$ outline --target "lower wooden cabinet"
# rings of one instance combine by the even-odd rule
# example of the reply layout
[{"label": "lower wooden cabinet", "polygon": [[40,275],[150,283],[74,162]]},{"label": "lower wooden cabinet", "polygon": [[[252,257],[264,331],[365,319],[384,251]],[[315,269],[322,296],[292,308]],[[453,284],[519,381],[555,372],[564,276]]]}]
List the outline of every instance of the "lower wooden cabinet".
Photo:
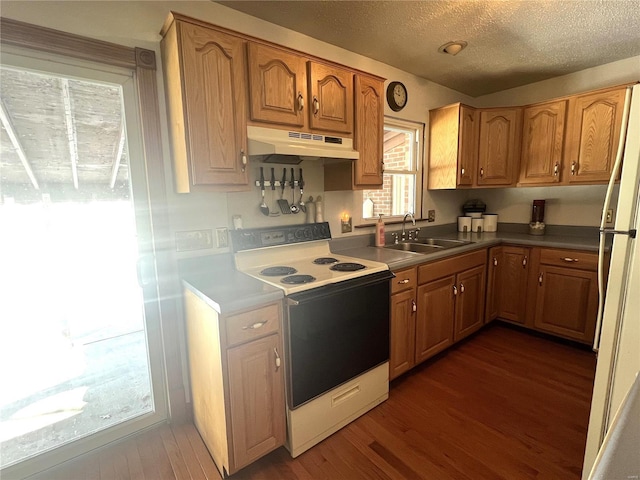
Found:
[{"label": "lower wooden cabinet", "polygon": [[530,249],[526,247],[512,246],[500,246],[489,249],[489,279],[488,284],[486,321],[490,321],[498,317],[505,320],[524,325],[527,317],[528,282],[530,266]]},{"label": "lower wooden cabinet", "polygon": [[221,473],[230,475],[284,444],[286,433],[284,382],[284,366],[281,362],[281,304],[275,303],[231,315],[221,315],[188,289],[184,289],[184,296],[191,389],[195,424]]},{"label": "lower wooden cabinet", "polygon": [[415,267],[395,272],[396,277],[392,280],[391,291],[390,350],[390,356],[389,377],[393,379],[411,369],[415,364],[415,328],[417,307],[415,298],[416,294],[417,271]]},{"label": "lower wooden cabinet", "polygon": [[418,315],[416,325],[416,363],[422,362],[453,344],[454,334],[455,299],[453,292],[455,285],[455,274],[426,283],[418,288]]},{"label": "lower wooden cabinet", "polygon": [[598,302],[597,273],[597,255],[593,253],[555,249],[540,249],[536,282],[530,293],[535,296],[534,325],[536,329],[585,343],[593,343]]}]

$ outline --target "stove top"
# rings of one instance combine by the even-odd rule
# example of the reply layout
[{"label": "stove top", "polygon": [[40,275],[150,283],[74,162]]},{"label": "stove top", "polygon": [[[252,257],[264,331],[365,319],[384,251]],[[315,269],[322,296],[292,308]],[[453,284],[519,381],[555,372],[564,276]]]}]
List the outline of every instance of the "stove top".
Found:
[{"label": "stove top", "polygon": [[[345,256],[331,252],[329,242],[328,224],[313,224],[269,229],[255,229],[242,233],[241,243],[244,247],[251,244],[248,248],[237,251],[234,256],[237,270],[283,290],[286,295],[308,290],[330,284],[352,279],[371,274],[388,270],[388,266],[383,263]],[[294,243],[281,242],[279,245],[257,246],[263,239],[270,245],[275,239],[279,239],[294,238]],[[320,236],[328,236],[328,238],[314,238],[317,232],[321,232]],[[318,225],[327,227],[317,228]]]}]

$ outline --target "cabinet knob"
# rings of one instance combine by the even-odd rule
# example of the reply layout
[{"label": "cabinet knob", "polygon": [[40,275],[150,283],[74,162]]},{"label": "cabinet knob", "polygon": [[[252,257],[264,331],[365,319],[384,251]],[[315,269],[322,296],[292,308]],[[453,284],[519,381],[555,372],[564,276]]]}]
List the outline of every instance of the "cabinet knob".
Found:
[{"label": "cabinet knob", "polygon": [[557,176],[559,171],[559,164],[556,162],[554,166],[554,173],[553,171],[554,176]]},{"label": "cabinet knob", "polygon": [[456,285],[453,285],[453,294],[455,297],[458,293]]},{"label": "cabinet knob", "polygon": [[528,260],[527,256],[525,256],[522,261],[522,266],[525,267],[526,267]]},{"label": "cabinet knob", "polygon": [[417,311],[417,306],[415,300],[412,300],[412,311],[415,312]]},{"label": "cabinet knob", "polygon": [[465,175],[465,169],[463,166],[461,169],[461,175]]},{"label": "cabinet knob", "polygon": [[251,329],[255,330],[260,328],[264,326],[268,321],[269,320],[265,320],[265,321],[258,322],[248,325],[242,327],[242,330],[246,330]]},{"label": "cabinet knob", "polygon": [[539,285],[542,285],[543,281],[543,273],[540,273],[538,279]]},{"label": "cabinet knob", "polygon": [[464,293],[465,289],[464,284],[461,283],[460,286],[460,292],[461,294]]},{"label": "cabinet knob", "polygon": [[304,109],[304,97],[303,97],[301,92],[298,92],[298,98],[297,96],[298,102],[298,110],[301,111]]},{"label": "cabinet knob", "polygon": [[568,263],[574,263],[579,261],[579,259],[567,257],[561,257],[561,260]]},{"label": "cabinet knob", "polygon": [[247,163],[247,157],[244,150],[241,150],[240,152],[241,156],[242,172],[245,172]]},{"label": "cabinet knob", "polygon": [[409,279],[405,279],[398,281],[398,284],[405,284],[409,283]]},{"label": "cabinet knob", "polygon": [[480,168],[479,174],[481,178],[483,177],[484,173],[484,169],[482,168]]},{"label": "cabinet knob", "polygon": [[385,165],[384,160],[381,160],[381,172],[383,172],[384,174],[385,169]]},{"label": "cabinet knob", "polygon": [[319,102],[316,96],[314,96],[313,99],[313,114],[316,115],[318,114],[319,110]]},{"label": "cabinet knob", "polygon": [[571,175],[575,175],[577,167],[577,164],[574,160],[571,165]]},{"label": "cabinet knob", "polygon": [[496,257],[494,257],[493,260],[493,265],[496,266],[498,265],[498,261]]},{"label": "cabinet knob", "polygon": [[281,359],[278,353],[277,348],[274,348],[275,360],[275,365],[277,371],[281,365]]}]

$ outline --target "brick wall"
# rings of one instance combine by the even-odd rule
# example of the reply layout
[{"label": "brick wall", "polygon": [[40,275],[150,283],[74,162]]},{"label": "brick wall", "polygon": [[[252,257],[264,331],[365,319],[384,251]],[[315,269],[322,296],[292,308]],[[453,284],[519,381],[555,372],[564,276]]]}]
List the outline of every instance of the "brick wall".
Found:
[{"label": "brick wall", "polygon": [[[368,197],[373,203],[373,216],[377,218],[380,213],[384,216],[394,215],[392,208],[393,197],[392,199],[393,183],[401,181],[398,176],[385,174],[383,180],[383,188],[378,190],[365,190],[363,193],[363,201],[366,201]],[[406,143],[384,153],[385,170],[406,170],[410,164],[410,146]],[[400,214],[408,203],[411,191],[409,182],[405,182],[405,187],[403,193],[403,200],[400,206],[400,210],[394,214]]]}]

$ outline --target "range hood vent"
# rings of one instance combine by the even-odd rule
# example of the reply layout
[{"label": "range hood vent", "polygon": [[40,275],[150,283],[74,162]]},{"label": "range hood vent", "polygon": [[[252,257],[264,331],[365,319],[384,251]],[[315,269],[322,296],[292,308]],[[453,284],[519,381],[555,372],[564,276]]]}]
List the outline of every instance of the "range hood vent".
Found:
[{"label": "range hood vent", "polygon": [[353,142],[351,138],[346,138],[301,132],[253,126],[247,126],[248,140],[248,152],[250,156],[265,156],[264,161],[269,162],[283,163],[284,156],[299,157],[297,161],[291,160],[285,163],[298,163],[302,160],[311,159],[330,159],[355,160],[359,159],[359,153],[353,149]]}]

